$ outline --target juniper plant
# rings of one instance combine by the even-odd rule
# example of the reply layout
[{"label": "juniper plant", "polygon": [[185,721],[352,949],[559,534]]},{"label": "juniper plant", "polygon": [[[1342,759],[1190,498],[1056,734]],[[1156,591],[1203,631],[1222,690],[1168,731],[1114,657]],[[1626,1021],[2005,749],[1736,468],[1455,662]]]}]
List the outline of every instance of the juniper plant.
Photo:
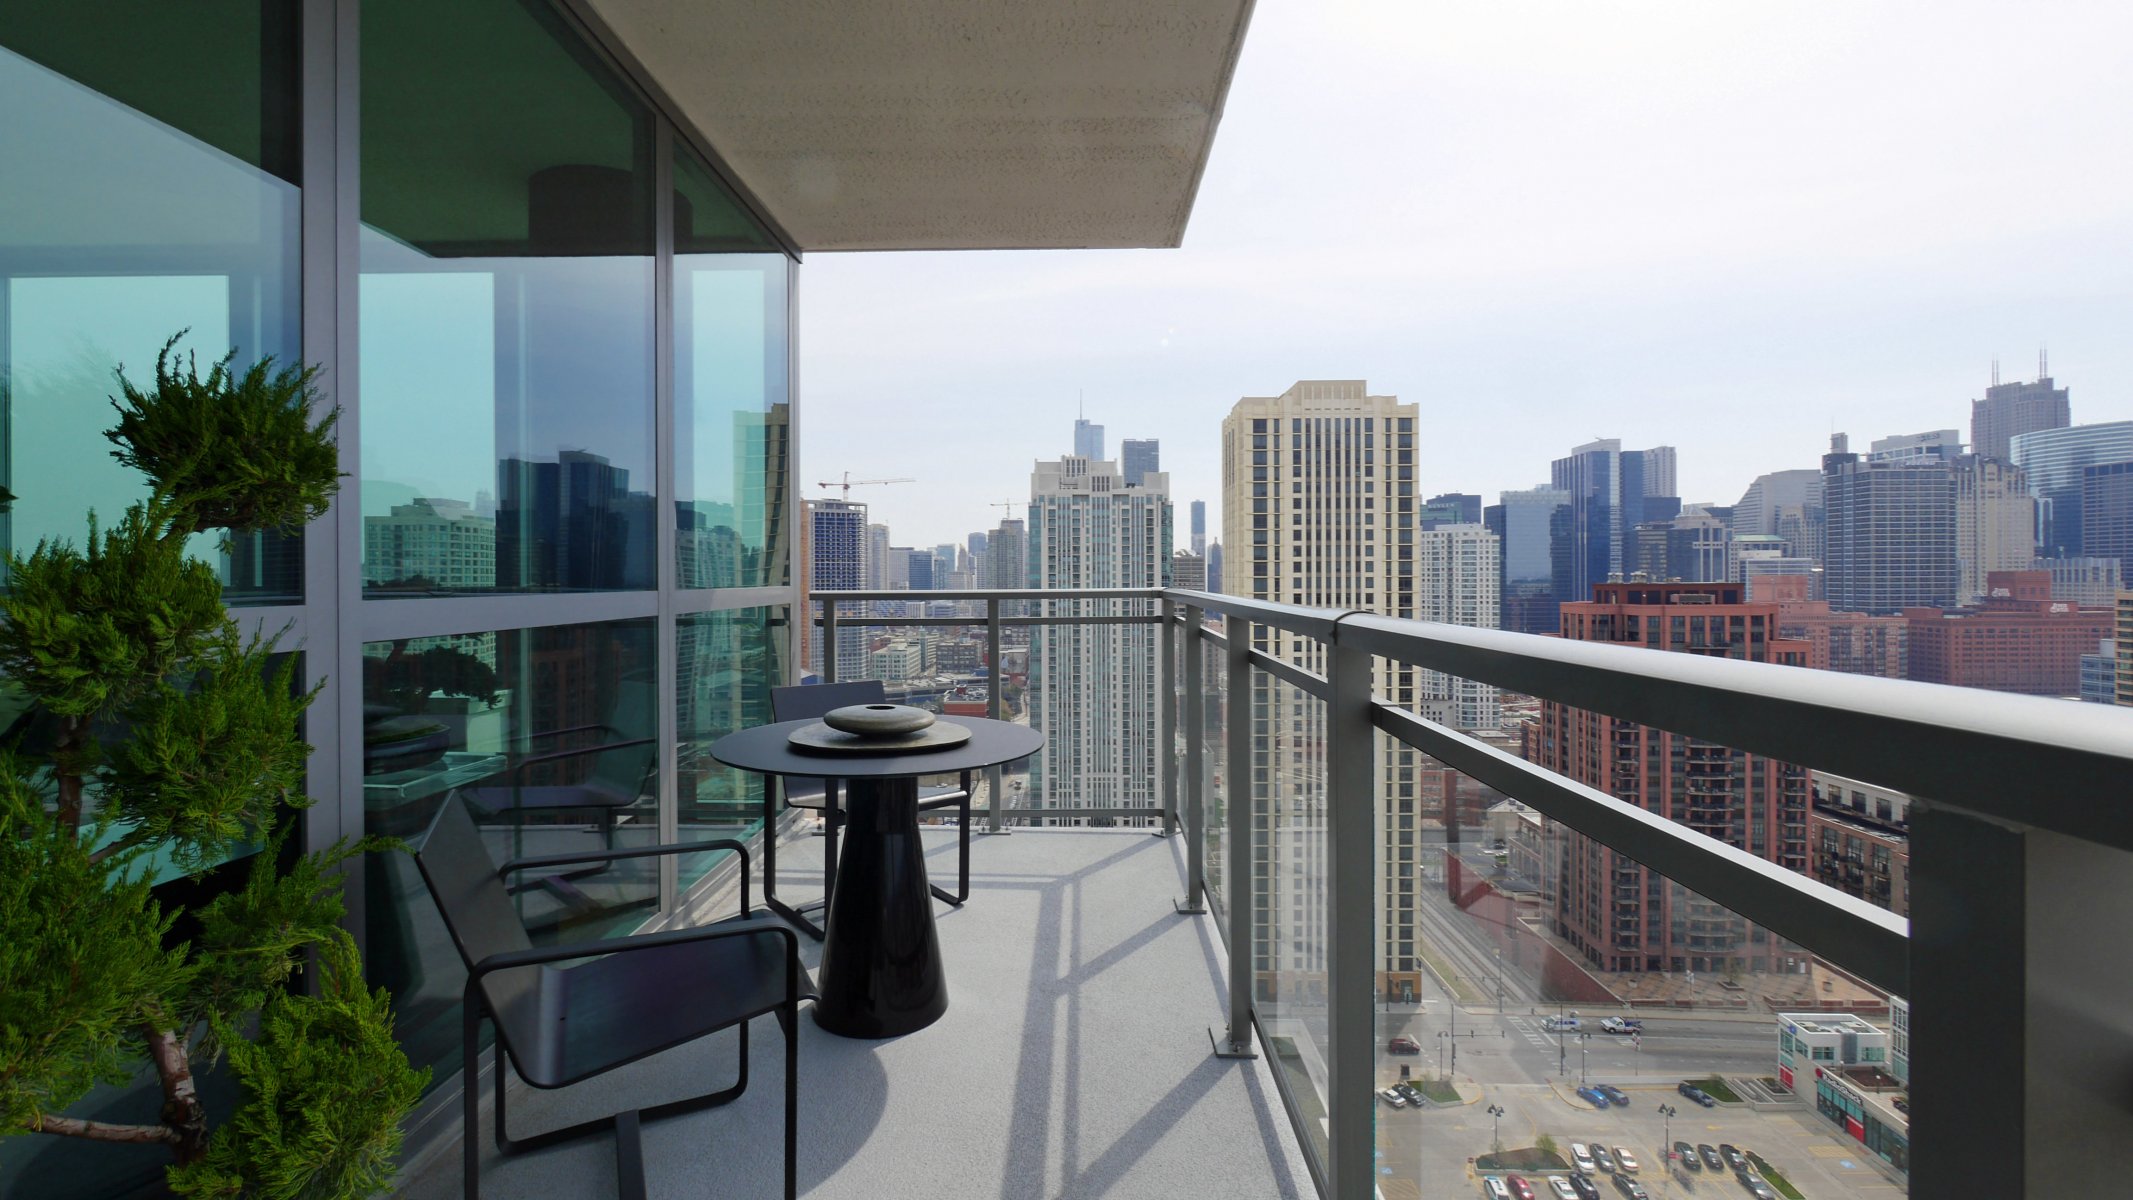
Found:
[{"label": "juniper plant", "polygon": [[[231,353],[207,369],[174,353],[180,332],[158,354],[151,388],[136,387],[119,369],[114,457],[148,476],[149,496],[106,527],[89,514],[84,545],[48,540],[8,562],[7,593],[0,597],[0,684],[22,692],[30,711],[0,742],[0,1134],[43,1133],[168,1150],[171,1186],[186,1196],[328,1198],[371,1196],[388,1185],[402,1117],[426,1081],[395,1044],[386,995],[365,989],[356,950],[343,929],[338,867],[376,846],[363,841],[304,856],[281,853],[294,813],[311,802],[301,791],[307,747],[296,733],[309,702],[274,637],[246,637],[224,611],[215,570],[185,553],[187,538],[204,531],[293,530],[322,514],[339,484],[330,410],[321,413],[313,369],[276,368],[271,358],[239,374]],[[156,1124],[111,1124],[68,1114],[96,1084],[124,1082],[144,1060],[153,1067],[164,1101]],[[187,911],[158,898],[151,884],[157,862],[195,876],[261,842],[241,886]],[[236,1113],[215,1129],[199,1097],[194,1072],[225,1059],[243,1094]],[[308,961],[316,971],[309,990],[295,980]]]}]

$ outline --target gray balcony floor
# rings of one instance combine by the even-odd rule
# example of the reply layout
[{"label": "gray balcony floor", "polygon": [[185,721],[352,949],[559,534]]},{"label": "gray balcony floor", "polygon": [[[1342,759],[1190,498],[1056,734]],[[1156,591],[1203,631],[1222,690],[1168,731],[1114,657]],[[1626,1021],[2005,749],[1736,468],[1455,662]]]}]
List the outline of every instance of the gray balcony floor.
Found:
[{"label": "gray balcony floor", "polygon": [[[920,1033],[878,1042],[826,1035],[802,1012],[800,1058],[799,1191],[826,1200],[1075,1197],[1306,1197],[1313,1194],[1295,1138],[1264,1062],[1212,1058],[1207,1029],[1224,1023],[1224,959],[1209,918],[1178,917],[1170,904],[1182,891],[1181,839],[1155,839],[1144,832],[1041,830],[974,839],[972,899],[962,910],[935,904],[952,1001],[944,1019]],[[649,1189],[657,1197],[766,1197],[779,1195],[783,1062],[778,1025],[765,1019],[752,1029],[751,1082],[743,1098],[722,1108],[655,1121],[643,1127]],[[735,1074],[735,1037],[727,1032],[562,1093],[513,1092],[513,1131],[522,1135],[592,1115],[728,1085]],[[485,1161],[485,1196],[600,1198],[615,1194],[612,1140],[602,1135],[514,1158]],[[416,1200],[443,1200],[460,1195],[460,1144],[455,1138],[411,1171],[401,1194]],[[821,841],[804,838],[781,848],[781,898],[817,894]],[[936,882],[952,883],[956,863],[952,831],[927,832],[929,867]]]}]

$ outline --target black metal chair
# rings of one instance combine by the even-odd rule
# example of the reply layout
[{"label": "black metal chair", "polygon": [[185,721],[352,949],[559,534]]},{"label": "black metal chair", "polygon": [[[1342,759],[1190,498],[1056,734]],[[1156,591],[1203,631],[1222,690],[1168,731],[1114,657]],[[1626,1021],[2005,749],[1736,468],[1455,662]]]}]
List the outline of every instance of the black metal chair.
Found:
[{"label": "black metal chair", "polygon": [[[644,1197],[640,1119],[722,1105],[742,1095],[748,1083],[748,1022],[763,1015],[775,1015],[786,1038],[784,1196],[796,1197],[797,1023],[799,1002],[814,995],[791,928],[771,917],[749,918],[747,850],[742,843],[726,839],[521,859],[496,867],[464,802],[448,797],[414,858],[468,971],[463,999],[464,1195],[471,1200],[479,1197],[479,1047],[483,1020],[495,1023],[495,1145],[505,1154],[538,1148],[611,1127],[616,1131],[619,1188],[623,1197]],[[516,914],[503,881],[518,870],[716,849],[729,849],[742,857],[740,918],[705,926],[534,948]],[[703,1036],[737,1026],[739,1039],[739,1079],[722,1091],[621,1113],[519,1140],[508,1136],[505,1060],[533,1087],[547,1089],[568,1086]],[[589,958],[570,968],[558,963]]]},{"label": "black metal chair", "polygon": [[[825,932],[808,914],[826,914],[833,891],[838,855],[838,832],[848,818],[839,802],[841,779],[789,778],[767,782],[764,792],[764,894],[766,906],[791,920],[818,941]],[[823,897],[792,907],[776,897],[776,803],[780,795],[787,807],[819,812],[825,828]],[[779,721],[819,718],[834,709],[853,705],[883,703],[887,697],[883,683],[879,680],[771,688],[773,719]],[[959,884],[955,894],[929,884],[935,897],[959,907],[969,896],[971,772],[962,772],[956,788],[922,788],[918,807],[921,812],[956,807],[959,811]]]}]

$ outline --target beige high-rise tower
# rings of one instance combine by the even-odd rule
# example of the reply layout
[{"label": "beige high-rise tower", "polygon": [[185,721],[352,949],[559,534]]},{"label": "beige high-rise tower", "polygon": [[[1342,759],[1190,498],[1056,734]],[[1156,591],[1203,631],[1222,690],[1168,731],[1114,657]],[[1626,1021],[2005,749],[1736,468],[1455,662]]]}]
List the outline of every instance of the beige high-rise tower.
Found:
[{"label": "beige high-rise tower", "polygon": [[[1223,500],[1224,590],[1230,594],[1291,604],[1365,610],[1401,617],[1416,617],[1414,444],[1417,406],[1370,393],[1362,380],[1306,380],[1275,397],[1241,399],[1223,423]],[[1263,987],[1303,1005],[1322,992],[1325,919],[1324,705],[1290,685],[1255,672],[1253,697],[1257,722],[1255,837],[1264,848],[1256,954]],[[1415,919],[1420,815],[1412,753],[1382,737],[1377,742],[1380,987],[1392,993],[1419,987]],[[1254,648],[1317,673],[1327,668],[1317,642],[1264,630]],[[1418,670],[1380,664],[1373,682],[1376,695],[1411,706],[1417,699]]]}]

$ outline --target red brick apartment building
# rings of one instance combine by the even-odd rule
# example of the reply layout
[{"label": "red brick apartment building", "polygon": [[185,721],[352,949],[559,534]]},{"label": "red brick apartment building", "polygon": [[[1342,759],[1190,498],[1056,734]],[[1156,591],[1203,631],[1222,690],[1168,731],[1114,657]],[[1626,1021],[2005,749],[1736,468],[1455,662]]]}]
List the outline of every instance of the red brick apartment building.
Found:
[{"label": "red brick apartment building", "polygon": [[2080,656],[2094,651],[2098,641],[2113,637],[2113,614],[2108,608],[2082,609],[2069,602],[2051,600],[2049,572],[2043,571],[1989,572],[1986,598],[1979,606],[1953,609],[1911,608],[1904,610],[1910,678],[1920,681],[2044,696],[2070,696],[2078,694]]},{"label": "red brick apartment building", "polygon": [[[1808,871],[1809,774],[1802,767],[1548,702],[1532,740],[1535,762],[1793,870]],[[1621,855],[1579,836],[1558,837],[1549,873],[1556,904],[1550,918],[1554,931],[1600,971],[1762,971],[1786,968],[1799,951]],[[1649,583],[1595,584],[1593,600],[1561,606],[1562,637],[1772,663],[1806,665],[1808,645],[1780,637],[1778,605],[1748,603],[1739,583]]]}]

